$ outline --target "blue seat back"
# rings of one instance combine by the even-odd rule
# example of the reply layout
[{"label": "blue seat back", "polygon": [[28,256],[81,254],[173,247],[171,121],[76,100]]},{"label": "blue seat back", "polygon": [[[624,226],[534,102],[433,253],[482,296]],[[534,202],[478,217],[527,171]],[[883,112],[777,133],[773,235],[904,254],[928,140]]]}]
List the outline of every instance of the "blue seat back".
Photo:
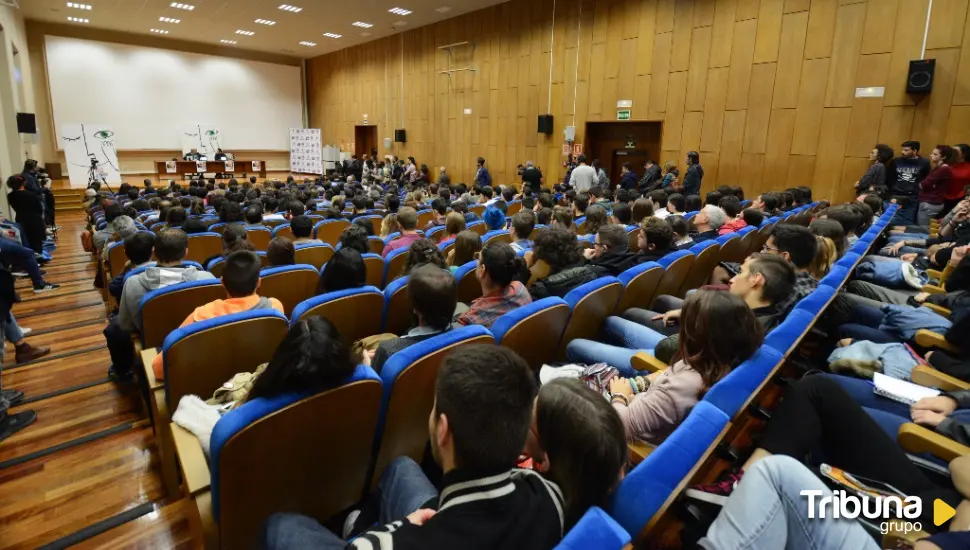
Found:
[{"label": "blue seat back", "polygon": [[823,285],[801,300],[796,304],[795,308],[807,311],[814,316],[819,315],[831,299],[836,294],[836,289],[827,285]]},{"label": "blue seat back", "polygon": [[591,549],[604,550],[620,550],[631,541],[631,536],[612,518],[601,508],[595,506],[588,509],[576,524],[568,531],[563,539],[554,549],[559,550],[587,550]]},{"label": "blue seat back", "polygon": [[397,279],[386,285],[383,292],[384,300],[384,305],[382,319],[382,330],[387,333],[402,334],[412,324],[412,313],[407,288],[409,277],[405,276]]},{"label": "blue seat back", "polygon": [[752,397],[756,389],[766,380],[768,376],[783,360],[782,353],[768,346],[762,346],[752,356],[713,385],[704,396],[703,400],[714,405],[730,417],[734,417],[745,403]]},{"label": "blue seat back", "polygon": [[556,297],[548,297],[510,311],[498,318],[491,326],[491,331],[498,343],[511,349],[517,353],[536,371],[543,365],[553,360],[555,351],[571,314],[571,309],[564,299]]},{"label": "blue seat back", "polygon": [[810,327],[814,321],[814,316],[804,310],[794,309],[782,322],[768,333],[765,337],[764,344],[787,356],[792,351],[794,346],[802,336]]}]

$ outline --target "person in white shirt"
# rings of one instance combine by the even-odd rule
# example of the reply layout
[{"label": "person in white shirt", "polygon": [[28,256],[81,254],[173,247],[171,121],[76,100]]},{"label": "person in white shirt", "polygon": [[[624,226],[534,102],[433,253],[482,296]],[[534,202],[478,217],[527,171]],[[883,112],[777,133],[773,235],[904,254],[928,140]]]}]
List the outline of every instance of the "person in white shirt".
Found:
[{"label": "person in white shirt", "polygon": [[658,218],[663,219],[672,214],[667,208],[668,200],[666,192],[660,189],[649,192],[646,197],[653,202],[655,210],[654,211],[654,216]]},{"label": "person in white shirt", "polygon": [[586,164],[587,159],[585,155],[579,155],[578,159],[579,165],[573,170],[570,177],[570,181],[577,193],[588,192],[593,185],[596,179],[596,171],[590,166]]}]

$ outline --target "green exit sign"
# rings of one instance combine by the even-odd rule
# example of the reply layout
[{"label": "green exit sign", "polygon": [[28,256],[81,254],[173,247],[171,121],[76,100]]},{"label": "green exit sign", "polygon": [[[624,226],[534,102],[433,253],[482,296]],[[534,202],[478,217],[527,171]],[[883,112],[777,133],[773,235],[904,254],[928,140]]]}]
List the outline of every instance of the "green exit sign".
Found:
[{"label": "green exit sign", "polygon": [[630,120],[631,116],[631,110],[618,110],[617,113],[617,120]]}]

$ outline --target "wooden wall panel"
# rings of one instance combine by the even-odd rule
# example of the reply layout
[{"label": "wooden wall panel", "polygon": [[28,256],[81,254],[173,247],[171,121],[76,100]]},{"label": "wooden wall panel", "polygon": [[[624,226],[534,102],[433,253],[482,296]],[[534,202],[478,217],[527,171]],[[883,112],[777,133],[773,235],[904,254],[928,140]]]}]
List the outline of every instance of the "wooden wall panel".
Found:
[{"label": "wooden wall panel", "polygon": [[[486,156],[496,183],[514,180],[516,165],[526,160],[538,160],[550,182],[562,176],[561,131],[568,125],[576,126],[578,143],[584,143],[586,121],[613,120],[617,99],[632,99],[634,120],[663,121],[660,161],[672,160],[682,166],[686,150],[699,150],[706,171],[705,190],[720,184],[742,184],[750,194],[795,185],[812,185],[819,197],[851,199],[847,186],[863,173],[872,144],[883,141],[898,149],[900,141],[916,138],[925,144],[970,142],[970,26],[967,22],[969,0],[934,0],[927,56],[938,60],[934,91],[916,104],[904,91],[908,61],[919,57],[928,0],[557,0],[554,17],[551,0],[512,1],[313,59],[307,63],[309,126],[322,128],[326,143],[349,145],[364,112],[378,129],[379,142],[402,126],[408,130],[408,142],[380,150],[380,155],[415,156],[419,163],[447,167],[455,182],[472,179],[477,155]],[[554,135],[535,133],[535,116],[547,112],[554,116]],[[885,98],[854,98],[855,87],[886,86]],[[438,46],[468,40],[476,49],[455,49],[452,61]],[[466,66],[478,69],[445,77],[437,72]]]}]

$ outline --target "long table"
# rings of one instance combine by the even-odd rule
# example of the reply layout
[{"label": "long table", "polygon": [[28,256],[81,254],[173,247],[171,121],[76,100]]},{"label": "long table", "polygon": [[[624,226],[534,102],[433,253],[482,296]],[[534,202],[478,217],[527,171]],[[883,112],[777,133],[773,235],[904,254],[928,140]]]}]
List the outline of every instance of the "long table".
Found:
[{"label": "long table", "polygon": [[[266,178],[266,161],[244,160],[233,160],[234,165],[233,170],[226,170],[226,163],[223,161],[215,161],[211,160],[206,162],[206,169],[203,173],[224,173],[252,175],[262,178]],[[176,175],[180,175],[184,180],[186,174],[195,174],[199,173],[196,161],[189,161],[179,160],[174,162],[176,163],[176,168],[175,172],[169,172],[167,168],[167,163],[172,161],[155,161],[156,173],[156,180],[160,180],[164,178],[170,178]],[[259,162],[260,170],[257,171],[253,170],[253,162]]]}]

